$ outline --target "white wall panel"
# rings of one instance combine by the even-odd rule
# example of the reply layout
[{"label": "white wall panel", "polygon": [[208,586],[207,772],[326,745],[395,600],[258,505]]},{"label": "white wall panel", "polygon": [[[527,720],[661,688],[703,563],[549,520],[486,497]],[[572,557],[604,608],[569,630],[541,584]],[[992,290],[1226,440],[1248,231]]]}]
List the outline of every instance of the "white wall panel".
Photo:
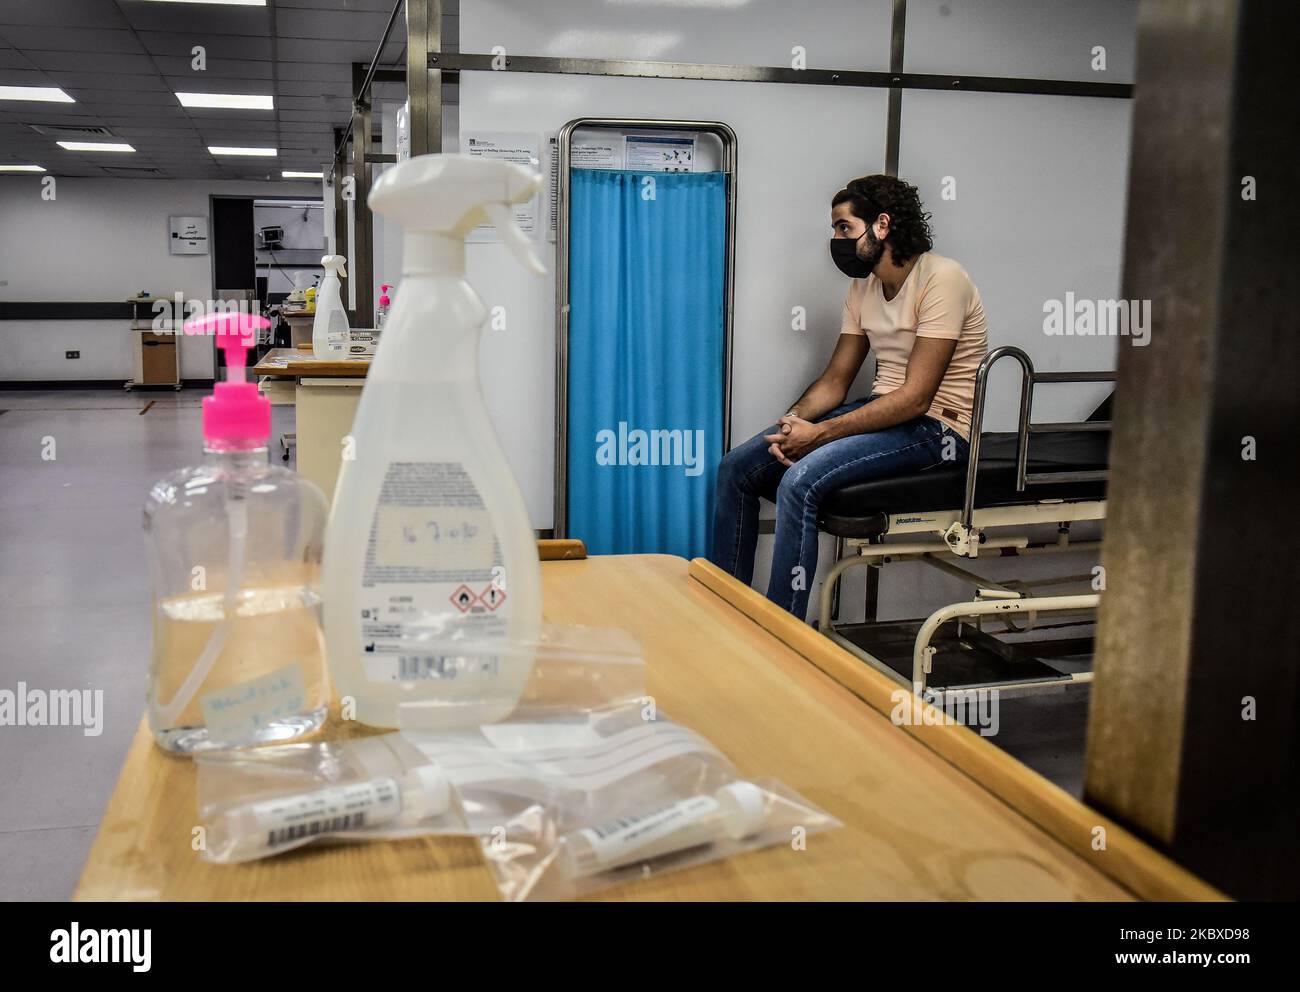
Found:
[{"label": "white wall panel", "polygon": [[[314,184],[67,178],[57,179],[55,200],[41,199],[40,176],[0,176],[0,299],[12,301],[123,301],[143,289],[159,296],[179,290],[189,299],[212,298],[211,255],[171,255],[168,241],[168,217],[174,215],[210,216],[209,194],[317,196]],[[125,379],[134,375],[133,341],[127,320],[78,321],[0,321],[0,380]],[[182,375],[187,378],[211,378],[214,372],[210,341],[189,339],[181,344]],[[80,350],[81,359],[65,360],[67,350]]]},{"label": "white wall panel", "polygon": [[[693,118],[725,121],[737,132],[739,153],[733,389],[733,440],[741,441],[777,418],[825,365],[839,330],[839,313],[847,283],[830,262],[828,251],[830,197],[850,178],[882,168],[886,99],[883,91],[849,91],[810,86],[476,72],[461,73],[461,130],[550,131],[579,116]],[[554,423],[554,246],[547,243],[542,256],[552,274],[540,279],[524,274],[500,244],[470,244],[467,256],[468,276],[489,306],[506,306],[507,330],[485,332],[481,365],[490,411],[527,498],[535,528],[552,527]],[[792,309],[806,309],[807,331],[792,331]]]},{"label": "white wall panel", "polygon": [[[1118,338],[1110,337],[1047,336],[1043,328],[1045,302],[1073,292],[1076,299],[1111,299],[1120,292],[1131,103],[1122,99],[911,91],[904,94],[899,172],[920,188],[935,234],[935,251],[961,261],[979,288],[989,324],[990,348],[1009,343],[1025,349],[1040,370],[1114,369]],[[1040,386],[1035,404],[1035,420],[1073,419],[1090,413],[1111,386]],[[1017,379],[1008,360],[995,372],[990,397],[990,428],[1005,429],[1015,426]],[[945,176],[952,179],[956,199],[942,199]]]},{"label": "white wall panel", "polygon": [[[904,68],[910,72],[1081,80],[1090,82],[1131,83],[1135,75],[1137,0],[908,0]],[[1094,47],[1104,47],[1105,70],[1094,69]]]},{"label": "white wall panel", "polygon": [[818,0],[814,3],[785,0],[546,0],[462,0],[460,51],[483,55],[502,45],[508,54],[553,57],[623,59],[777,66],[790,66],[795,45],[804,48],[807,68],[888,70],[892,3],[888,0]]}]

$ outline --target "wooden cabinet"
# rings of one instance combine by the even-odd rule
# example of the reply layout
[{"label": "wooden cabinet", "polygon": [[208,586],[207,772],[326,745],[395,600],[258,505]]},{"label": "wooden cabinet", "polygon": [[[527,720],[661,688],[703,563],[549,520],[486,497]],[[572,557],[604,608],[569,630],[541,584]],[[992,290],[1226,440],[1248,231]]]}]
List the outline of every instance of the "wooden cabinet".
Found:
[{"label": "wooden cabinet", "polygon": [[136,385],[154,386],[159,385],[178,385],[180,381],[178,353],[178,345],[175,335],[140,331],[140,374],[137,378]]},{"label": "wooden cabinet", "polygon": [[[179,322],[169,319],[156,320],[156,307],[159,297],[136,297],[127,301],[132,305],[133,318],[131,322],[132,345],[134,350],[134,378],[125,383],[125,388],[130,389],[137,386],[170,386],[179,390],[182,385],[180,362]],[[170,298],[162,297],[163,302],[170,304]]]}]

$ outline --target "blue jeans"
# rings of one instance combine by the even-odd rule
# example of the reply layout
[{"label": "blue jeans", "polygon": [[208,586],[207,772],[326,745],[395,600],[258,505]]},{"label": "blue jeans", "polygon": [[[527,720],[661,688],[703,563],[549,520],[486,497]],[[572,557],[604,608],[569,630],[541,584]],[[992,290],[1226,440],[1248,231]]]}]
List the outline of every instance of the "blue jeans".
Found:
[{"label": "blue jeans", "polygon": [[[758,532],[759,498],[764,497],[776,503],[775,541],[767,598],[802,619],[806,617],[809,588],[815,575],[818,552],[817,510],[825,493],[846,485],[924,470],[944,463],[944,448],[963,464],[968,454],[968,444],[960,435],[936,419],[924,416],[882,430],[838,439],[811,452],[788,469],[771,455],[763,435],[777,432],[774,425],[725,454],[718,469],[711,561],[748,585],[752,578]],[[876,396],[837,407],[820,420],[828,420],[854,411]]]}]

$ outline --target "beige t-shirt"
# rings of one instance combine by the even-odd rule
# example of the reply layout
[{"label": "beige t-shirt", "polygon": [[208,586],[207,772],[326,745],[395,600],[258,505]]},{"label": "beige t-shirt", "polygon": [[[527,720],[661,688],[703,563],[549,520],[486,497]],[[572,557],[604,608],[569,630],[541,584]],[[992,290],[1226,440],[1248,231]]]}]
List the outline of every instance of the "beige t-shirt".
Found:
[{"label": "beige t-shirt", "polygon": [[976,372],[987,351],[987,327],[978,290],[959,263],[930,251],[920,255],[894,299],[885,301],[880,281],[873,273],[864,279],[853,279],[844,304],[841,334],[867,334],[877,363],[873,392],[881,396],[900,387],[905,381],[907,365],[916,336],[957,340],[955,350],[928,413],[969,439]]}]

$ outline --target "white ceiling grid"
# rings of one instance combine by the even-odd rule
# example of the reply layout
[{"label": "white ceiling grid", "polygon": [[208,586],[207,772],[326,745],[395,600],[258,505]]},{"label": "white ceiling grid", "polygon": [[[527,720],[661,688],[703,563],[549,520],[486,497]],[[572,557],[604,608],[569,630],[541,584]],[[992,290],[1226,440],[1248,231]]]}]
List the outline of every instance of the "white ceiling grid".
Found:
[{"label": "white ceiling grid", "polygon": [[[76,103],[0,102],[0,164],[40,164],[56,176],[135,175],[200,179],[278,178],[281,170],[316,170],[333,155],[333,128],[346,125],[351,107],[353,61],[369,64],[395,0],[269,0],[265,7],[151,2],[147,0],[0,0],[0,85],[60,86]],[[30,125],[108,128],[113,138],[85,136],[85,140],[119,140],[135,146],[137,154],[65,151]],[[174,94],[178,91],[273,95],[274,111],[183,108]],[[380,65],[405,65],[405,19],[399,15]],[[212,157],[207,146],[275,146],[277,158]],[[401,84],[376,84],[374,100],[405,98]],[[191,66],[195,45],[206,50],[206,70],[196,72]]]}]

